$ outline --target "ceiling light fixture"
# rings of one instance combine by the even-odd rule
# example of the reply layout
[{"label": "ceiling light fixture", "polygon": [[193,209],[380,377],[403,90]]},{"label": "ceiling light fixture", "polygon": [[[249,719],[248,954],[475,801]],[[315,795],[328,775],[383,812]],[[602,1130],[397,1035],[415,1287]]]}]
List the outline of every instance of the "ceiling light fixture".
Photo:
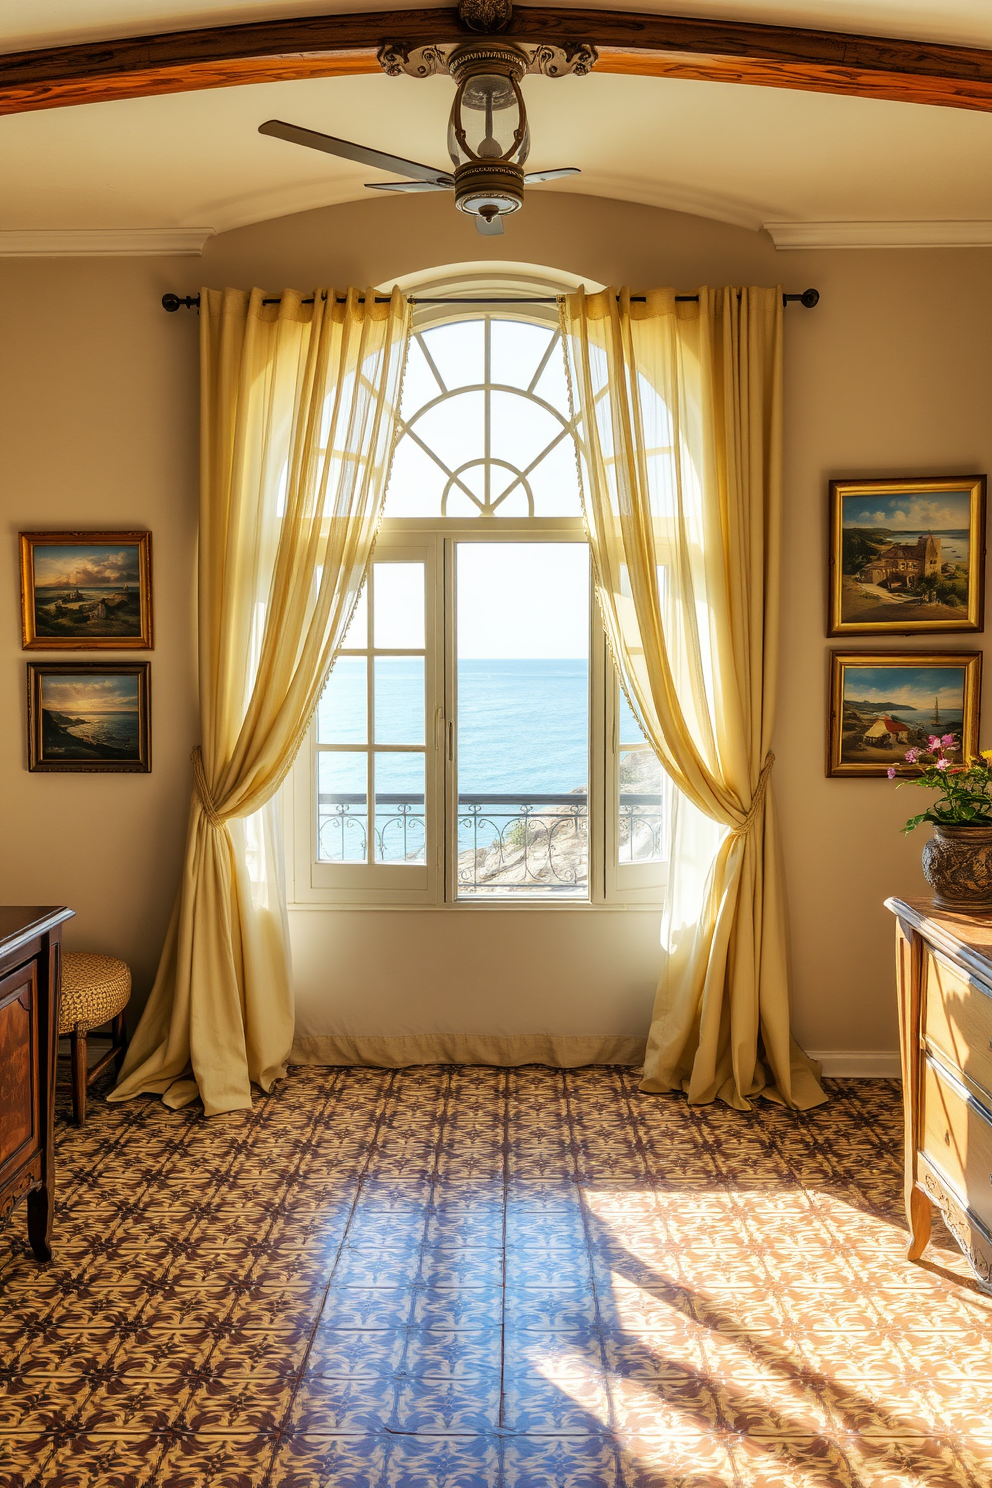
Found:
[{"label": "ceiling light fixture", "polygon": [[453,172],[421,164],[274,119],[261,125],[258,132],[401,174],[405,180],[365,184],[370,188],[405,193],[453,190],[457,209],[474,217],[478,231],[486,235],[501,234],[503,217],[522,207],[525,186],[581,173],[574,166],[524,173],[530,147],[530,132],[520,83],[525,74],[538,72],[550,78],[587,75],[597,60],[596,48],[585,42],[562,46],[514,43],[498,35],[512,20],[511,0],[461,0],[457,12],[466,28],[487,35],[450,44],[413,47],[390,42],[381,47],[377,57],[386,75],[425,78],[446,71],[457,84],[449,120],[447,141]]}]

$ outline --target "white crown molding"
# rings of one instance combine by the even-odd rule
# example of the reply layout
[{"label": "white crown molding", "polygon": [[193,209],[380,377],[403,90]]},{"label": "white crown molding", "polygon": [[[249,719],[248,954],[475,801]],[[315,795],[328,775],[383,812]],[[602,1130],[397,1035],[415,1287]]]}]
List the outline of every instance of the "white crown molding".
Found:
[{"label": "white crown molding", "polygon": [[808,1056],[820,1064],[824,1076],[830,1078],[898,1078],[902,1075],[899,1050],[864,1051],[860,1050],[822,1051],[807,1050]]},{"label": "white crown molding", "polygon": [[992,247],[992,220],[964,220],[957,221],[801,222],[765,222],[763,226],[779,250],[953,247]]},{"label": "white crown molding", "polygon": [[0,257],[97,256],[146,256],[150,255],[199,256],[207,239],[215,233],[212,228],[112,229],[55,229],[0,230]]}]

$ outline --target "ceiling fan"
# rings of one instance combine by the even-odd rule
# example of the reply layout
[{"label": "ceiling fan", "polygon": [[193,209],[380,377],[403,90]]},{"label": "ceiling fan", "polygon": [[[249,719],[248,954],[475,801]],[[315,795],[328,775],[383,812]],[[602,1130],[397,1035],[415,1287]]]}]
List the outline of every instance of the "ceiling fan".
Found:
[{"label": "ceiling fan", "polygon": [[[378,58],[387,74],[425,77],[446,70],[458,84],[448,124],[447,146],[453,170],[429,166],[276,119],[259,125],[259,133],[399,174],[407,179],[365,184],[371,189],[407,193],[454,191],[456,208],[475,217],[477,230],[486,236],[503,234],[502,217],[522,207],[525,186],[579,174],[578,167],[566,167],[525,173],[523,168],[530,149],[530,134],[520,81],[527,71],[539,71],[550,77],[587,74],[596,59],[595,49],[587,44],[526,46],[491,37],[464,41],[452,46],[425,46],[411,50],[397,44],[381,47]],[[468,24],[466,4],[459,11]],[[492,8],[485,15],[492,23]]]}]

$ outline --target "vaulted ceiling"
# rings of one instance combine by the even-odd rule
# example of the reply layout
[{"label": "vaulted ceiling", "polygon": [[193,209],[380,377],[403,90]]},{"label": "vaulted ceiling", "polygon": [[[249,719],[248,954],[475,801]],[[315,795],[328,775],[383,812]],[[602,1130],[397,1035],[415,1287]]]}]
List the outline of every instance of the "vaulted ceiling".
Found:
[{"label": "vaulted ceiling", "polygon": [[[764,222],[992,221],[992,112],[680,77],[594,74],[583,79],[527,78],[525,85],[533,132],[532,166],[578,165],[582,176],[541,191],[576,191],[666,206],[757,228]],[[0,120],[0,229],[200,227],[218,229],[364,196],[363,182],[383,175],[256,134],[259,122],[274,116],[445,167],[444,128],[453,85],[445,77],[422,81],[373,74],[263,82],[12,113]],[[0,45],[7,52],[118,37],[350,11],[354,0],[262,0],[253,4],[178,0],[4,0]],[[992,6],[982,0],[806,0],[671,0],[639,11],[854,32],[992,49]],[[442,195],[437,210],[451,210]]]}]

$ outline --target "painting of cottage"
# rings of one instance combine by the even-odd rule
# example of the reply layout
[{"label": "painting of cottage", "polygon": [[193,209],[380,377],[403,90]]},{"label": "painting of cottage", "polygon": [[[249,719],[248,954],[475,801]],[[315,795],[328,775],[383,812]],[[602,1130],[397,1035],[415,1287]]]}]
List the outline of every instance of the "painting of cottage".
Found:
[{"label": "painting of cottage", "polygon": [[150,533],[67,533],[20,533],[21,557],[23,638],[24,649],[145,649],[151,647],[151,590]]},{"label": "painting of cottage", "polygon": [[830,634],[896,631],[905,633],[972,630],[981,629],[984,555],[985,479],[977,477],[965,481],[895,482],[832,482]]},{"label": "painting of cottage", "polygon": [[904,652],[831,652],[830,736],[828,743],[828,775],[883,775],[891,766],[906,774],[913,773],[903,758],[908,748],[926,748],[930,738],[936,734],[955,762],[978,751],[977,717],[981,654],[961,652]]}]

